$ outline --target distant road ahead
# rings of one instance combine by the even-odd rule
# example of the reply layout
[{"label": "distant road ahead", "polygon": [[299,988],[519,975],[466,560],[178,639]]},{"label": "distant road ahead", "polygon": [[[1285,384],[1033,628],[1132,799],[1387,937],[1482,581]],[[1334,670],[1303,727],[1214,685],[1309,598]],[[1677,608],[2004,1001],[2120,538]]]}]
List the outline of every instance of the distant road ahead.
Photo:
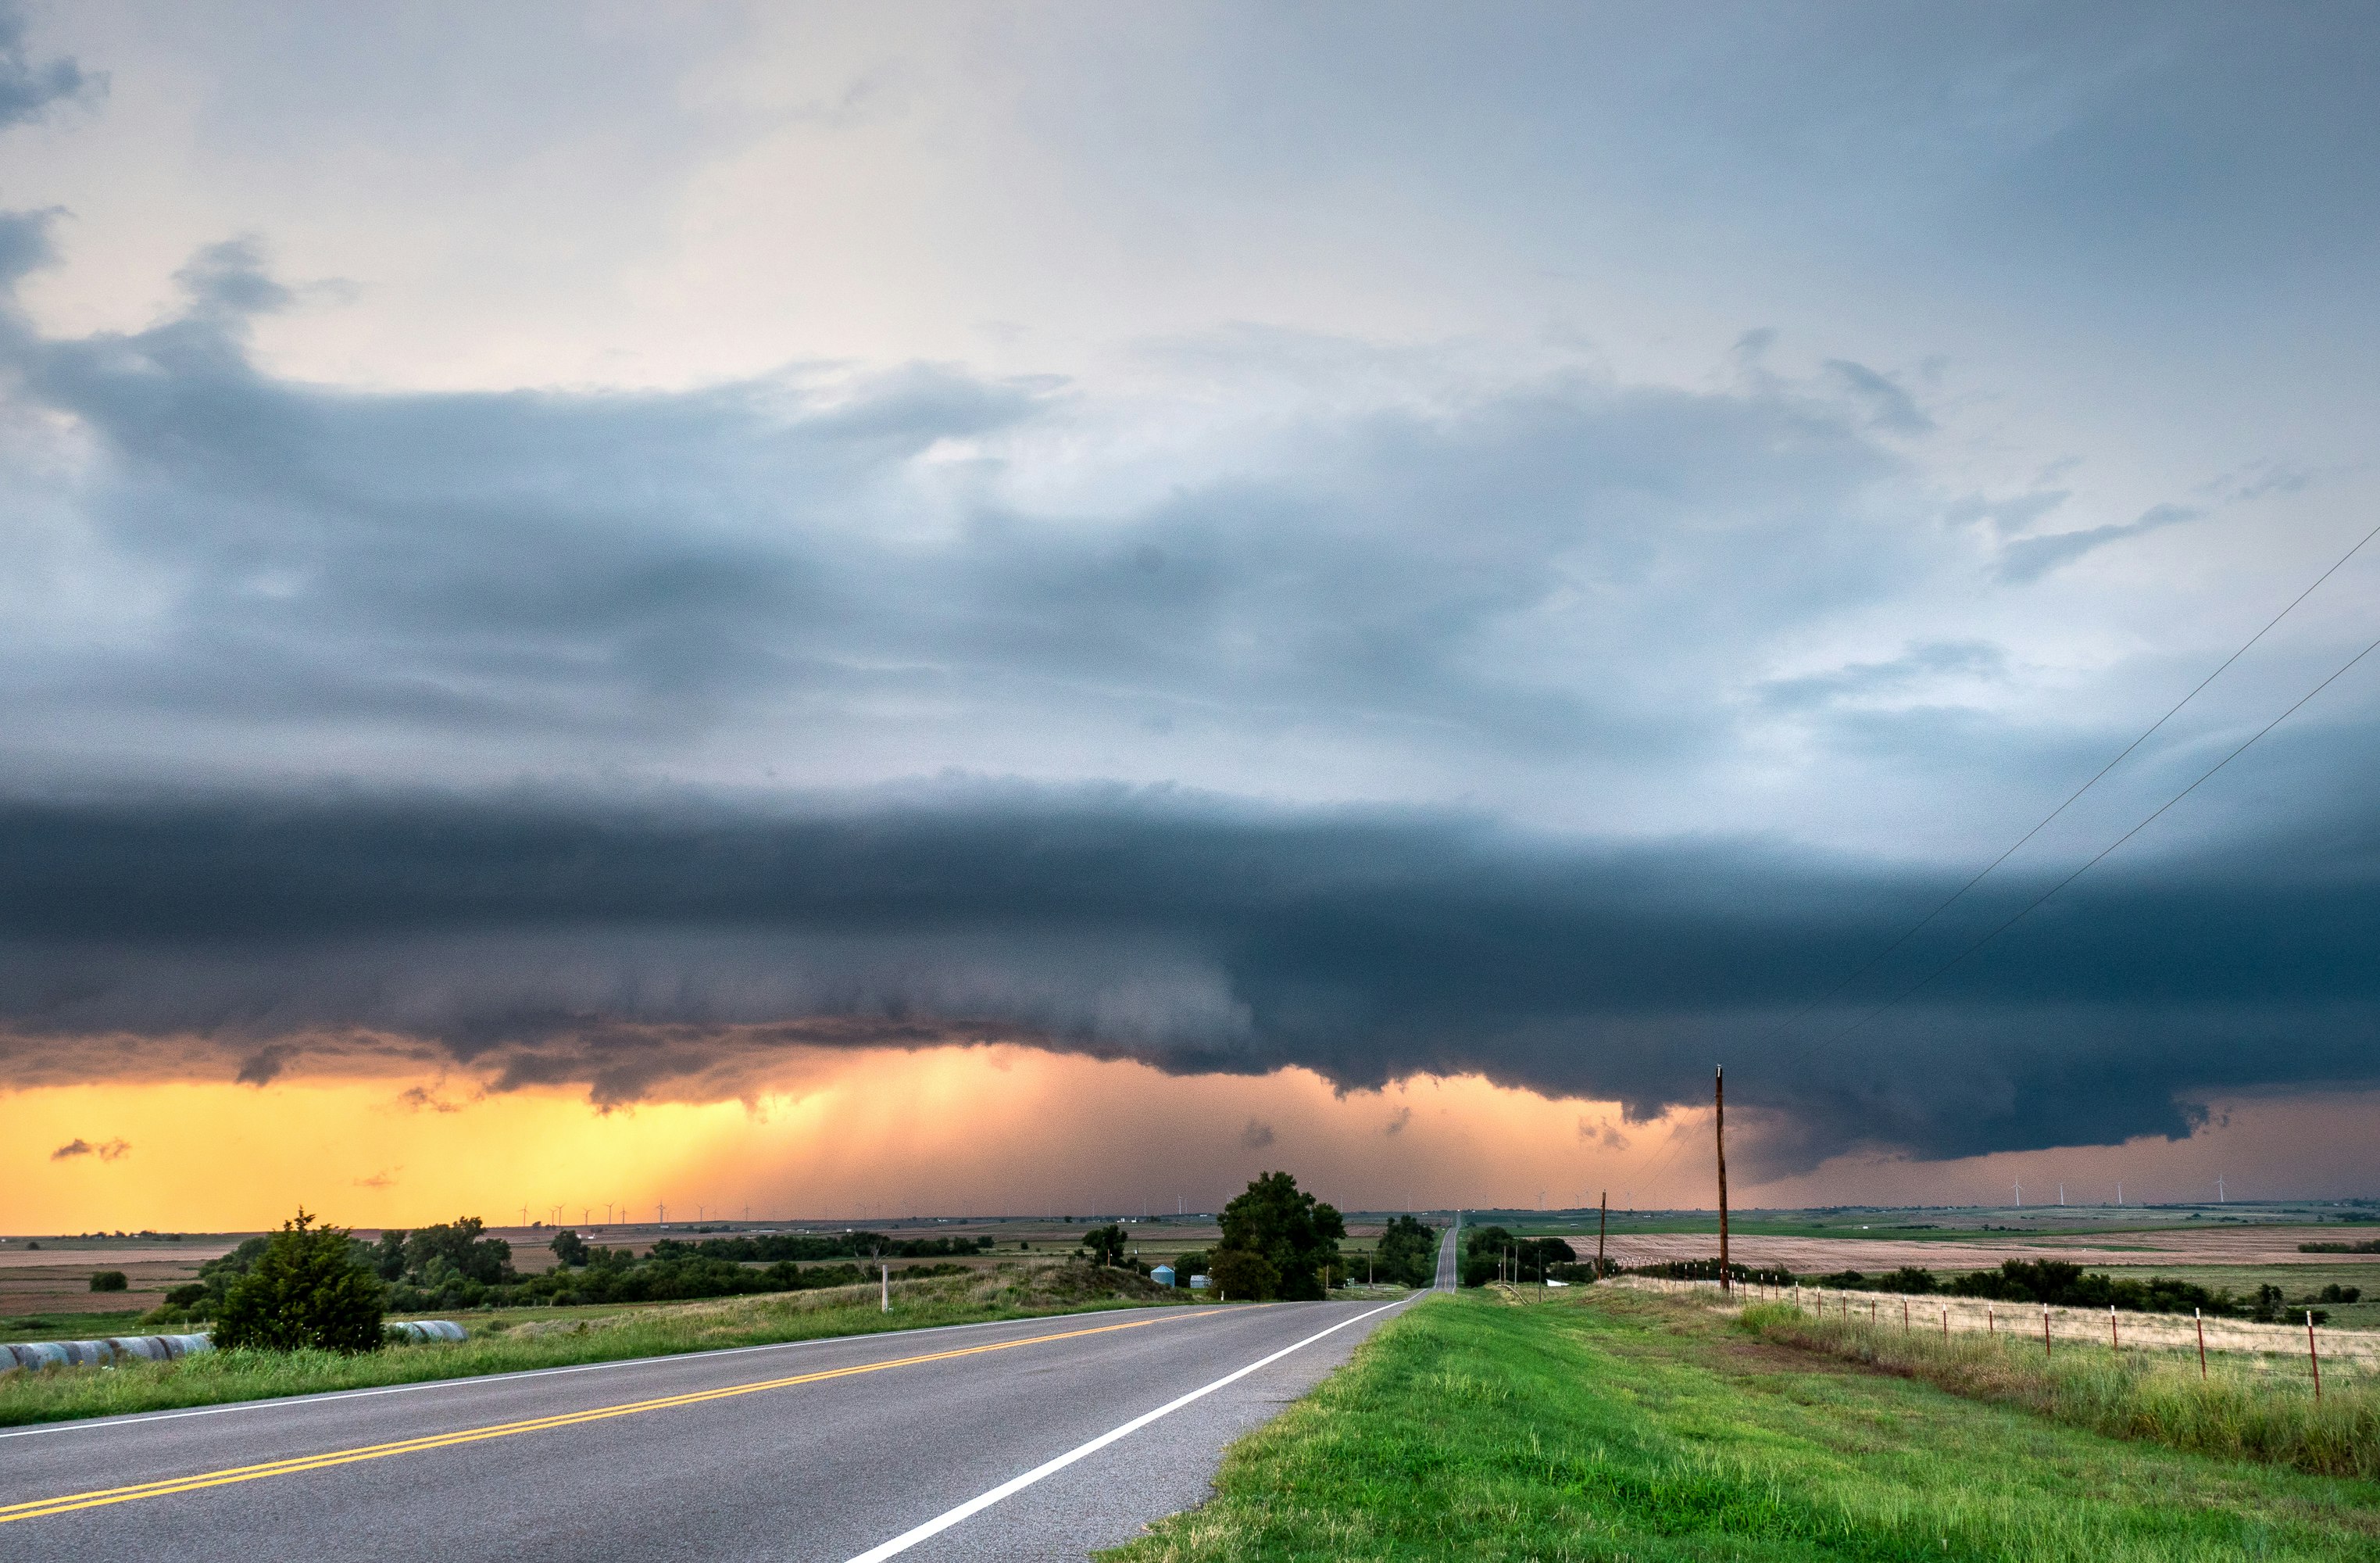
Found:
[{"label": "distant road ahead", "polygon": [[[1309,1388],[1404,1304],[1331,1302],[1115,1312],[734,1350],[0,1433],[0,1558],[322,1563],[323,1559],[783,1559],[839,1563],[863,1557],[927,1560],[1075,1558],[1134,1536],[1147,1521],[1201,1501],[1222,1447]],[[1072,1462],[1002,1496],[1001,1489],[1070,1454]],[[1440,1251],[1439,1285],[1451,1285],[1451,1237]]]}]

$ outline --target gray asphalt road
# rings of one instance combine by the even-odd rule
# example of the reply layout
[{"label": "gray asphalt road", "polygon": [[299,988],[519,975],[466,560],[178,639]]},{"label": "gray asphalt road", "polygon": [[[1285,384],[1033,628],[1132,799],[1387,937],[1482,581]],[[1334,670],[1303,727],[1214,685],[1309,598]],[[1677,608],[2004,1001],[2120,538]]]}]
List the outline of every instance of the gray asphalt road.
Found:
[{"label": "gray asphalt road", "polygon": [[[1149,1520],[1202,1501],[1223,1446],[1315,1385],[1395,1310],[1338,1301],[1102,1313],[720,1352],[0,1434],[0,1557],[53,1560],[158,1558],[319,1563],[320,1558],[850,1560],[1284,1348],[1289,1354],[1157,1419],[899,1553],[926,1560],[1075,1558],[1131,1538]],[[152,1484],[166,1489],[76,1508],[50,1500]],[[1451,1239],[1440,1254],[1440,1285],[1451,1282]]]}]

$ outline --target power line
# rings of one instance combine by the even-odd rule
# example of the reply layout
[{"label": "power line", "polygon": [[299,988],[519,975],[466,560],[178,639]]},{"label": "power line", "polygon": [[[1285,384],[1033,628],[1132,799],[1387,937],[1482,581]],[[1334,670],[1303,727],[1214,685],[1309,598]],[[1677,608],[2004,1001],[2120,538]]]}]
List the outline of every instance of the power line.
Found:
[{"label": "power line", "polygon": [[[2377,536],[2380,527],[2376,525],[2171,707],[2010,846],[1915,922],[1824,993],[1767,1032],[1755,1045],[1765,1044],[1805,1018],[1921,932],[2049,825],[2185,708]],[[1976,952],[2138,834],[2376,649],[2375,641],[2148,816],[2029,904],[1903,991],[1833,1035],[1808,1042],[1792,1056],[1798,1063],[1820,1045],[1837,1043],[1893,1008]],[[1685,1148],[1683,1141],[1673,1138],[1671,1149],[1655,1172],[1665,1170]]]},{"label": "power line", "polygon": [[2376,650],[2380,650],[2380,640],[2374,641],[2277,715],[2125,833],[2009,918],[1895,996],[1825,1041],[1836,1043],[1887,1012],[1984,947],[2146,828]]},{"label": "power line", "polygon": [[[1823,993],[1764,1033],[1754,1045],[1761,1046],[1792,1027],[1838,995],[1930,924],[2047,827],[2183,710],[2380,534],[2376,525],[2175,703],[2012,844],[1907,929]],[[1822,1044],[1837,1043],[1899,1005],[1985,946],[2139,833],[2378,648],[2375,641],[2164,804],[2028,905],[1908,988],[1832,1036],[1810,1041],[1793,1055],[1797,1063]],[[1670,1151],[1654,1169],[1655,1176],[1674,1163],[1686,1145],[1674,1130]]]},{"label": "power line", "polygon": [[1783,1032],[1844,990],[1931,923],[2048,826],[2173,718],[2376,537],[2380,536],[2377,525],[2155,721],[2010,847],[1905,931],[1827,991],[1776,1025],[1758,1041],[1762,1044]]}]

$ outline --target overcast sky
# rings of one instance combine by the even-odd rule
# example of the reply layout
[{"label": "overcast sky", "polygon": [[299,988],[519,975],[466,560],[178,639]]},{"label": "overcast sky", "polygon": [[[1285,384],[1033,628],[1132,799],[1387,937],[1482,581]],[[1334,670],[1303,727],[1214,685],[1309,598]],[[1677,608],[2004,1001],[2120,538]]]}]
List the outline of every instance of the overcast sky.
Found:
[{"label": "overcast sky", "polygon": [[2358,556],[1951,915],[1861,969],[2192,689],[2379,521],[2370,365],[2380,356],[2380,23],[2366,6],[617,6],[0,5],[0,1045],[23,1081],[249,1079],[432,1065],[606,1103],[747,1094],[783,1041],[1017,1038],[1192,1074],[1306,1068],[1344,1087],[1455,1074],[1656,1114],[1730,1061],[1779,1177],[1860,1146],[1928,1159],[2192,1133],[2226,1092],[2320,1097],[2380,1077],[2380,869],[2368,781],[2380,759],[2380,655],[2358,666],[2023,924],[1874,1020],[1862,1019],[2113,841],[2372,640],[2380,546]]}]

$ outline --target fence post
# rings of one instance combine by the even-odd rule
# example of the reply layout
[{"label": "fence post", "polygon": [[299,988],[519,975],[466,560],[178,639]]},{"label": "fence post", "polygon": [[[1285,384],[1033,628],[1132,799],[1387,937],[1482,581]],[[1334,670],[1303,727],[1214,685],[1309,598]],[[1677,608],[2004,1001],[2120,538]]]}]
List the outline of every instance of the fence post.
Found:
[{"label": "fence post", "polygon": [[1873,1331],[1876,1324],[1877,1301],[1872,1296],[1871,1302],[1871,1327]]},{"label": "fence post", "polygon": [[1903,1301],[1904,1324],[1904,1334],[1909,1333],[1911,1327],[1910,1315],[1910,1304],[1908,1300],[1905,1296]]},{"label": "fence post", "polygon": [[2319,1402],[2321,1398],[2321,1386],[2318,1353],[2316,1348],[2313,1318],[2312,1312],[2308,1311],[2306,1316],[2310,1360],[2312,1366],[2314,1399]]},{"label": "fence post", "polygon": [[2204,1332],[2203,1310],[2194,1306],[2193,1311],[2197,1338],[2198,1355],[2202,1372],[2202,1382],[2205,1381],[2207,1374]]},{"label": "fence post", "polygon": [[2051,1330],[2050,1313],[2048,1305],[2044,1304],[2042,1317],[2046,1359],[2051,1354]]},{"label": "fence post", "polygon": [[1996,1336],[1996,1309],[1987,1303],[1987,1336]]},{"label": "fence post", "polygon": [[1948,1340],[1949,1333],[1948,1325],[1947,1310],[1947,1304],[1941,1308],[1941,1324],[1943,1337]]},{"label": "fence post", "polygon": [[2118,1333],[2117,1311],[2115,1305],[2110,1304],[2109,1311],[2111,1344],[2111,1350],[2119,1351],[2120,1348]]}]

